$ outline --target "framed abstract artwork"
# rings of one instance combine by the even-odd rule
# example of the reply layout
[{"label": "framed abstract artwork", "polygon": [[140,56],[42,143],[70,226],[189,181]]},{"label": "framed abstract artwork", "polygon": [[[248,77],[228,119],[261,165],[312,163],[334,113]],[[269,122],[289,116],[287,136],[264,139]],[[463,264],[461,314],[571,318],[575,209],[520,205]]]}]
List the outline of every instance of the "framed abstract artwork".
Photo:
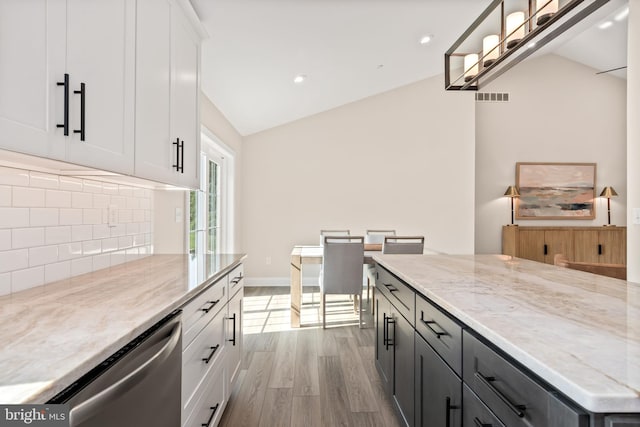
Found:
[{"label": "framed abstract artwork", "polygon": [[596,163],[540,163],[518,162],[516,166],[516,183],[520,193],[517,203],[516,219],[595,219],[595,195]]}]

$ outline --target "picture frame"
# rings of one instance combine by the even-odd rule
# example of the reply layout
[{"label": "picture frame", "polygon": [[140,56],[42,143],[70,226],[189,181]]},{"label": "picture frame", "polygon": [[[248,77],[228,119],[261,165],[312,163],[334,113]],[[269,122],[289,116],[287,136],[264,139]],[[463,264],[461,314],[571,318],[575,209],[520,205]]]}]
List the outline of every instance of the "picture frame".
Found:
[{"label": "picture frame", "polygon": [[573,220],[579,219],[590,220],[595,219],[595,201],[596,163],[549,163],[517,162],[516,167],[516,182],[520,195],[517,201],[516,219],[527,220],[535,220],[539,219],[552,220],[562,219]]}]

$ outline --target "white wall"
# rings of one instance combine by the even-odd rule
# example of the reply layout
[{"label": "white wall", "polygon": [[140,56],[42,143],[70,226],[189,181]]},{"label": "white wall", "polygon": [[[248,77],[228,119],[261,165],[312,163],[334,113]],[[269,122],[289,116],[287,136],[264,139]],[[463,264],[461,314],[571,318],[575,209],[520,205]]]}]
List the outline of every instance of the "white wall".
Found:
[{"label": "white wall", "polygon": [[[484,88],[482,92],[509,92],[510,102],[476,102],[476,186],[475,253],[501,253],[501,226],[510,223],[510,200],[502,196],[509,185],[515,185],[515,162],[597,162],[596,179],[597,196],[604,186],[613,186],[621,197],[611,198],[612,224],[626,225],[627,176],[626,171],[626,80],[606,75],[596,75],[595,70],[556,55],[545,55],[519,64]],[[596,220],[562,220],[558,221],[516,220],[519,225],[567,225],[589,226],[607,224],[606,199],[596,199]]]},{"label": "white wall", "polygon": [[289,280],[289,255],[294,244],[318,245],[319,229],[350,228],[353,235],[364,234],[366,228],[395,228],[399,234],[425,234],[427,247],[450,253],[473,253],[474,201],[474,137],[475,119],[473,93],[445,92],[442,76],[438,76],[291,123],[246,137],[243,148],[244,168],[243,217],[244,249],[249,255],[246,264],[246,275],[256,281],[267,278]]},{"label": "white wall", "polygon": [[628,133],[627,154],[627,178],[629,186],[627,197],[628,211],[627,262],[627,276],[629,281],[640,283],[640,225],[633,223],[632,208],[640,208],[640,170],[638,166],[640,162],[640,108],[640,1],[629,1],[630,11],[628,21],[628,59],[627,82],[628,86],[627,115],[628,119],[627,128]]}]

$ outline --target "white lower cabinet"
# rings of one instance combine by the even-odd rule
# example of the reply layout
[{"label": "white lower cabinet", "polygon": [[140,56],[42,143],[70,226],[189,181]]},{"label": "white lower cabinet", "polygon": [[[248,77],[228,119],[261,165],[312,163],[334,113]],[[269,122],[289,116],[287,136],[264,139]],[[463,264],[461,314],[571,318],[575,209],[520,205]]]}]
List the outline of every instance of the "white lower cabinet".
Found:
[{"label": "white lower cabinet", "polygon": [[[218,424],[226,405],[239,372],[243,349],[242,330],[242,314],[243,282],[237,278],[242,269],[242,264],[214,283],[183,306],[182,400],[182,427],[214,427]],[[235,293],[229,297],[229,289]]]}]

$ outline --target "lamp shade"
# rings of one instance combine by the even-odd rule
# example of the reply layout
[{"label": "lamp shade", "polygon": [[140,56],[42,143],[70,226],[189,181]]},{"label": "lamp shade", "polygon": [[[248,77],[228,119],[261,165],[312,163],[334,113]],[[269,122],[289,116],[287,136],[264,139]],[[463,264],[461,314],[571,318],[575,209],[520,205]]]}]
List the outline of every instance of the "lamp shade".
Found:
[{"label": "lamp shade", "polygon": [[558,10],[558,0],[536,0],[536,13],[537,19],[536,21],[537,25],[542,25],[548,21]]},{"label": "lamp shade", "polygon": [[506,21],[507,47],[509,49],[517,45],[518,42],[524,37],[525,33],[525,28],[524,24],[525,20],[525,13],[521,11],[517,11],[510,14],[506,17]]},{"label": "lamp shade", "polygon": [[520,194],[516,186],[509,186],[503,195],[511,198],[520,196]]},{"label": "lamp shade", "polygon": [[617,192],[611,187],[607,186],[606,188],[605,186],[600,194],[600,197],[604,197],[609,198],[616,196],[618,196]]},{"label": "lamp shade", "polygon": [[478,74],[478,68],[479,70],[478,61],[479,59],[478,54],[467,54],[464,58],[464,74],[465,82],[469,81]]},{"label": "lamp shade", "polygon": [[500,52],[498,47],[499,43],[499,35],[492,34],[487,36],[483,38],[483,65],[486,67],[490,66],[498,57]]}]

